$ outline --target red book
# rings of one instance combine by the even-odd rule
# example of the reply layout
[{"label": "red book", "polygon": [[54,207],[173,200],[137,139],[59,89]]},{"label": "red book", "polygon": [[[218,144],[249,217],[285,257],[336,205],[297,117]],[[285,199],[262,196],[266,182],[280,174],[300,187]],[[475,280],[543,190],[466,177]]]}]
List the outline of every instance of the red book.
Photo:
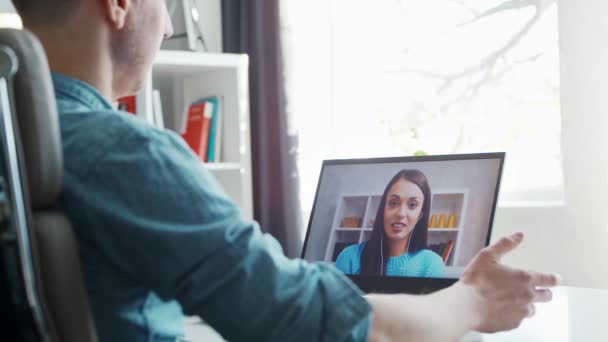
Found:
[{"label": "red book", "polygon": [[118,101],[118,109],[121,110],[126,111],[130,113],[135,115],[136,113],[136,96],[126,96],[128,97],[119,98]]},{"label": "red book", "polygon": [[449,240],[442,256],[444,263],[447,263],[451,252],[453,248],[454,242],[453,240]]},{"label": "red book", "polygon": [[213,107],[213,106],[206,102],[205,102],[191,104],[188,110],[186,129],[182,136],[195,153],[197,154],[202,161],[207,162],[207,154]]}]

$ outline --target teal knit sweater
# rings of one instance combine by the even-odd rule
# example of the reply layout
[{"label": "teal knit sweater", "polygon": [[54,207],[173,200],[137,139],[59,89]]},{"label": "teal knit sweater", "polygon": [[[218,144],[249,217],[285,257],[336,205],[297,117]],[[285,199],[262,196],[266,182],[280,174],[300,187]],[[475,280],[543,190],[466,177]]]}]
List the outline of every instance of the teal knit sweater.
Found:
[{"label": "teal knit sweater", "polygon": [[[415,253],[407,253],[403,255],[394,257],[389,257],[386,270],[385,275],[390,276],[425,277],[439,278],[444,276],[445,266],[441,257],[435,253],[427,249],[422,249]],[[366,242],[346,247],[339,255],[336,261],[336,267],[346,274],[357,275],[361,273],[361,256]]]}]

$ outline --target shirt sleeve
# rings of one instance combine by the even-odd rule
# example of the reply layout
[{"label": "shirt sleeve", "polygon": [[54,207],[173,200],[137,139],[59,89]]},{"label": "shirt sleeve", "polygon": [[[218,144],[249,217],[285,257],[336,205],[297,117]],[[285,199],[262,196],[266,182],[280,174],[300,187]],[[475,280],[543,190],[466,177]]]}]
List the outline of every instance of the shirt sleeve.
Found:
[{"label": "shirt sleeve", "polygon": [[165,300],[177,299],[186,314],[200,316],[229,341],[269,341],[366,341],[371,321],[371,307],[352,283],[331,265],[310,263],[286,258],[276,240],[261,231],[255,222],[242,219],[239,209],[225,194],[214,178],[177,135],[151,129],[150,133],[135,132],[127,137],[121,137],[110,153],[100,156],[85,174],[71,181],[74,186],[70,191],[83,190],[78,199],[85,202],[83,211],[73,214],[96,224],[88,226],[87,238],[103,248],[107,258],[128,277],[145,285]]}]

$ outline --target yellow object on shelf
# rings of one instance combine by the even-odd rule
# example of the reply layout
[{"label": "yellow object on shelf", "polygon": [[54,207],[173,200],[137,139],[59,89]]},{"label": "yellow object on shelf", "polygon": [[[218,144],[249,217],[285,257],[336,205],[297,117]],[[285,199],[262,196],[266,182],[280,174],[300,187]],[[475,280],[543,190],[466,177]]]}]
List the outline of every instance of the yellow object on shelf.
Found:
[{"label": "yellow object on shelf", "polygon": [[451,214],[449,217],[447,227],[450,228],[456,228],[456,216],[455,214]]},{"label": "yellow object on shelf", "polygon": [[441,214],[439,220],[438,228],[446,228],[446,216],[445,214]]},{"label": "yellow object on shelf", "polygon": [[437,224],[437,216],[436,214],[432,214],[430,218],[429,227],[430,228],[436,228]]}]

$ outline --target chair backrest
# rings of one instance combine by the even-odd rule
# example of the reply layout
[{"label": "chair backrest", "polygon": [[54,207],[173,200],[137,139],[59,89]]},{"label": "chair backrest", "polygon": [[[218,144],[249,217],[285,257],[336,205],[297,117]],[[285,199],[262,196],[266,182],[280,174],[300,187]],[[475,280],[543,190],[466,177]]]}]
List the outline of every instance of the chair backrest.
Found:
[{"label": "chair backrest", "polygon": [[52,209],[59,195],[62,184],[62,151],[57,111],[49,68],[43,48],[33,34],[22,30],[0,29],[0,138],[2,146],[0,164],[0,258],[2,275],[0,279],[7,282],[1,286],[8,291],[22,339],[29,341],[95,342],[97,337],[84,286],[77,245],[71,225],[63,214]]}]

